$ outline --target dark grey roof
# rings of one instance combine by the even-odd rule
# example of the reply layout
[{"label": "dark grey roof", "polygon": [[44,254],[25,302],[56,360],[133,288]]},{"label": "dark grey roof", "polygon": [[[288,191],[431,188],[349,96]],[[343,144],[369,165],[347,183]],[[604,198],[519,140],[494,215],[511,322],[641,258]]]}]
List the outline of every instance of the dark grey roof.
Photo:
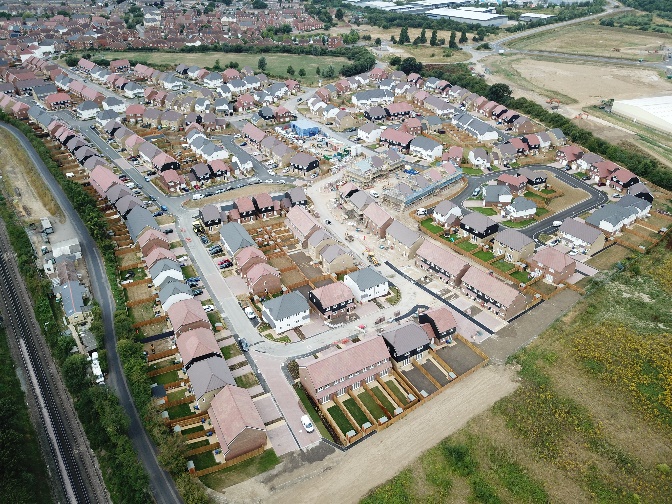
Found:
[{"label": "dark grey roof", "polygon": [[410,247],[420,239],[420,234],[416,231],[410,229],[395,219],[387,229],[387,235],[391,237],[405,246]]},{"label": "dark grey roof", "polygon": [[373,197],[372,197],[365,191],[357,191],[349,198],[350,202],[359,210],[364,210],[367,206],[375,201]]},{"label": "dark grey roof", "polygon": [[303,188],[297,186],[288,191],[288,195],[292,203],[307,201],[307,197]]},{"label": "dark grey roof", "polygon": [[235,380],[225,360],[219,356],[212,356],[212,357],[192,363],[187,372],[193,391],[194,396],[197,400],[207,393],[221,389],[226,385],[236,385]]},{"label": "dark grey roof", "polygon": [[570,218],[567,218],[562,224],[559,229],[559,233],[563,233],[576,238],[586,243],[591,244],[597,240],[602,233],[599,229],[588,225],[578,220]]},{"label": "dark grey roof", "polygon": [[536,204],[531,200],[523,197],[519,197],[514,199],[510,205],[513,209],[520,212],[521,211],[536,209]]},{"label": "dark grey roof", "polygon": [[181,275],[181,269],[178,262],[168,258],[158,260],[150,269],[149,271],[151,279],[154,279],[158,276],[165,271],[178,271]]},{"label": "dark grey roof", "polygon": [[601,222],[603,221],[607,222],[613,226],[617,226],[622,222],[626,220],[633,215],[637,213],[635,209],[628,207],[625,208],[612,203],[604,206],[604,207],[596,209],[591,215],[586,218],[586,223],[599,227]]},{"label": "dark grey roof", "polygon": [[364,291],[372,287],[387,283],[388,281],[384,276],[371,267],[369,267],[352,272],[347,275],[358,287],[360,291]]},{"label": "dark grey roof", "polygon": [[221,214],[220,210],[217,206],[210,204],[205,206],[201,208],[200,213],[203,220],[205,222],[215,221],[221,218]]},{"label": "dark grey roof", "polygon": [[281,320],[309,310],[309,306],[307,301],[303,295],[297,291],[295,291],[269,300],[263,303],[264,307],[275,321]]},{"label": "dark grey roof", "polygon": [[461,223],[466,226],[478,232],[485,232],[486,229],[496,223],[495,221],[484,215],[478,212],[473,212],[468,214],[462,218]]},{"label": "dark grey roof", "polygon": [[320,254],[323,259],[328,263],[333,262],[337,258],[345,254],[348,254],[348,252],[340,246],[336,244],[331,244],[333,245],[328,245],[321,249]]},{"label": "dark grey roof", "polygon": [[506,228],[496,234],[494,239],[509,248],[516,251],[521,251],[526,246],[535,241],[517,230]]},{"label": "dark grey roof", "polygon": [[63,308],[67,316],[69,317],[77,313],[81,313],[84,308],[83,295],[85,291],[83,286],[77,281],[70,281],[56,288],[61,295]]},{"label": "dark grey roof", "polygon": [[154,217],[152,215],[148,210],[141,206],[135,206],[128,214],[126,220],[126,225],[133,241],[137,243],[137,239],[144,229],[148,227],[151,227],[158,230],[159,228]]},{"label": "dark grey roof", "polygon": [[171,296],[182,293],[185,294],[192,295],[191,288],[184,283],[176,280],[167,282],[160,290],[159,293],[159,299],[162,305],[166,303]]},{"label": "dark grey roof", "polygon": [[236,222],[231,222],[221,226],[220,231],[220,237],[230,251],[234,254],[241,249],[248,246],[256,246],[256,244],[247,231],[242,225]]},{"label": "dark grey roof", "polygon": [[646,200],[628,194],[624,196],[615,203],[622,207],[632,207],[637,208],[640,212],[645,211],[651,207],[651,203]]},{"label": "dark grey roof", "polygon": [[451,212],[455,208],[460,208],[449,200],[443,200],[435,207],[433,213],[440,215],[446,215]]},{"label": "dark grey roof", "polygon": [[406,353],[428,344],[430,342],[427,334],[421,326],[413,322],[411,322],[399,327],[383,332],[382,336],[394,349],[396,354],[400,356]]},{"label": "dark grey roof", "polygon": [[489,185],[483,188],[485,202],[498,202],[501,196],[511,196],[511,192],[508,186],[504,185]]},{"label": "dark grey roof", "polygon": [[419,136],[410,141],[410,146],[413,147],[419,148],[426,151],[431,151],[438,147],[442,146],[437,142],[429,138],[423,136]]}]

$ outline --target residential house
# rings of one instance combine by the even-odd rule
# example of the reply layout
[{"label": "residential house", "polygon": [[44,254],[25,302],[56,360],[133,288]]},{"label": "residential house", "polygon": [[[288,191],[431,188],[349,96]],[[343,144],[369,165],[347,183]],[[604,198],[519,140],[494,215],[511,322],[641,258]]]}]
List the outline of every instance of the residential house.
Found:
[{"label": "residential house", "polygon": [[212,400],[217,394],[221,390],[228,385],[235,386],[235,380],[224,358],[220,355],[214,355],[208,358],[194,362],[187,371],[189,382],[189,389],[193,394],[199,407],[200,411],[208,411]]},{"label": "residential house", "polygon": [[394,128],[386,128],[382,133],[380,137],[380,142],[388,145],[394,147],[398,147],[403,150],[408,150],[411,142],[415,137],[403,131],[392,129]]},{"label": "residential house", "polygon": [[622,191],[640,182],[640,180],[635,174],[630,171],[626,169],[619,169],[613,173],[609,181],[609,186],[619,191]]},{"label": "residential house", "polygon": [[637,210],[637,218],[645,218],[649,216],[652,205],[651,203],[644,199],[638,198],[634,196],[627,194],[616,201],[616,205],[627,208],[633,208]]},{"label": "residential house", "polygon": [[185,300],[191,299],[193,296],[191,289],[188,285],[183,282],[174,279],[164,283],[159,292],[159,300],[164,311],[167,311],[174,303]]},{"label": "residential house", "polygon": [[356,301],[361,302],[365,302],[388,294],[389,290],[389,282],[384,276],[371,267],[367,267],[350,273],[346,275],[343,280],[344,284],[351,290]]},{"label": "residential house", "polygon": [[[153,228],[158,230],[159,227],[155,219],[148,210],[141,206],[135,206],[126,216],[126,225],[132,241],[137,242],[140,235],[142,235],[145,230],[149,228]],[[115,185],[111,190],[114,189]]]},{"label": "residential house", "polygon": [[393,220],[387,229],[386,234],[388,241],[396,247],[396,250],[401,252],[403,257],[409,259],[414,258],[419,247],[423,244],[424,238],[418,231],[412,230],[397,220]]},{"label": "residential house", "polygon": [[196,328],[182,333],[177,339],[177,346],[183,365],[184,370],[188,371],[192,364],[197,362],[217,355],[221,356],[221,352],[214,334],[211,329],[201,328]]},{"label": "residential house", "polygon": [[398,369],[408,365],[415,360],[421,361],[425,358],[429,349],[431,341],[429,336],[422,326],[414,322],[409,322],[400,326],[384,331],[381,335],[384,340],[392,359],[393,366]]},{"label": "residential house", "polygon": [[497,184],[500,185],[507,186],[510,190],[512,195],[522,195],[526,190],[528,179],[521,175],[514,175],[507,173],[502,173],[497,179]]},{"label": "residential house", "polygon": [[373,203],[368,205],[363,212],[364,224],[370,230],[372,234],[380,238],[385,238],[387,230],[394,220],[391,215],[386,212],[382,207],[375,203]]},{"label": "residential house", "polygon": [[268,260],[265,254],[255,246],[249,246],[239,250],[239,251],[235,258],[236,265],[240,274],[245,277],[250,268],[255,265],[261,263],[266,263]]},{"label": "residential house", "polygon": [[255,220],[256,216],[256,209],[253,201],[251,197],[243,196],[236,199],[233,204],[233,208],[238,211],[238,222],[249,222]]},{"label": "residential house", "polygon": [[315,232],[321,227],[314,217],[303,207],[298,205],[291,208],[287,213],[285,222],[288,228],[299,242],[304,249],[307,245],[307,241],[311,236]]},{"label": "residential house", "polygon": [[532,170],[528,168],[519,168],[515,174],[519,177],[523,177],[527,179],[527,184],[534,187],[538,187],[546,184],[547,180],[546,172],[539,170]]},{"label": "residential house", "polygon": [[483,188],[483,206],[485,207],[501,209],[502,208],[509,205],[512,201],[512,195],[508,186],[504,185],[488,185]]},{"label": "residential house", "polygon": [[364,143],[368,144],[372,144],[378,142],[383,131],[383,129],[371,122],[367,122],[358,128],[357,133],[357,137],[363,140]]},{"label": "residential house", "polygon": [[428,324],[431,328],[434,335],[434,343],[439,344],[445,343],[449,344],[453,342],[453,337],[457,331],[457,323],[452,311],[445,305],[440,307],[425,311],[419,314],[418,323],[422,325]]},{"label": "residential house", "polygon": [[262,305],[262,318],[279,334],[306,324],[310,322],[310,307],[304,296],[299,291],[294,291],[265,301]]},{"label": "residential house", "polygon": [[226,250],[231,257],[235,257],[238,252],[243,248],[252,246],[256,247],[256,244],[247,231],[239,222],[231,222],[223,225],[220,229],[220,238]]},{"label": "residential house", "polygon": [[85,287],[77,280],[73,280],[62,283],[63,284],[54,288],[57,294],[60,295],[61,303],[65,314],[70,324],[78,324],[84,321],[85,315],[90,309],[84,302],[86,291]]},{"label": "residential house", "polygon": [[443,152],[443,147],[439,142],[423,136],[419,136],[410,141],[410,153],[427,160],[432,161],[441,157]]},{"label": "residential house", "polygon": [[311,235],[307,242],[308,252],[311,257],[316,261],[321,261],[321,250],[328,246],[336,244],[336,239],[327,231],[321,228],[320,228]]},{"label": "residential house", "polygon": [[167,314],[177,338],[183,333],[187,331],[199,328],[212,329],[211,324],[203,307],[200,301],[192,298],[176,302],[167,309]]},{"label": "residential house", "polygon": [[216,206],[211,204],[210,205],[206,205],[199,210],[199,217],[204,226],[208,228],[211,232],[214,226],[219,226],[222,222],[220,209]]},{"label": "residential house", "polygon": [[257,217],[263,219],[269,218],[275,215],[274,205],[274,201],[268,193],[260,193],[253,196],[252,198],[256,212]]},{"label": "residential house", "polygon": [[289,161],[289,165],[293,170],[297,170],[306,173],[315,169],[319,168],[319,160],[315,156],[308,154],[304,152],[299,152],[292,157]]},{"label": "residential house", "polygon": [[351,312],[354,308],[354,296],[351,290],[341,280],[315,289],[310,292],[308,300],[324,318],[330,320],[341,316]]},{"label": "residential house", "polygon": [[591,256],[603,249],[606,241],[605,236],[598,228],[591,226],[580,220],[571,218],[566,218],[558,230],[558,235],[565,244],[573,248],[585,251],[585,254]]},{"label": "residential house", "polygon": [[504,256],[504,260],[511,263],[520,262],[530,257],[535,249],[535,244],[534,240],[517,230],[506,228],[496,234],[493,241],[493,246],[492,250],[495,256]]},{"label": "residential house", "polygon": [[165,258],[157,261],[149,270],[149,275],[152,279],[152,281],[157,287],[161,287],[163,283],[172,279],[179,281],[184,280],[180,265],[176,260]]},{"label": "residential house", "polygon": [[485,243],[490,241],[495,233],[498,231],[499,226],[496,222],[482,214],[477,212],[473,212],[463,217],[460,224],[461,234],[464,237],[469,237],[470,241],[477,243]]},{"label": "residential house", "polygon": [[425,240],[423,244],[418,249],[416,255],[415,265],[421,269],[430,271],[434,273],[442,280],[453,285],[459,285],[462,277],[469,268],[469,263],[465,261],[462,257],[451,251],[441,247],[429,240]]},{"label": "residential house", "polygon": [[536,203],[530,199],[519,197],[514,199],[511,203],[504,208],[502,213],[504,217],[509,219],[514,222],[533,219],[537,210]]},{"label": "residential house", "polygon": [[261,262],[252,266],[247,270],[245,278],[246,282],[251,293],[260,297],[267,297],[282,291],[282,286],[280,276],[280,272],[274,267],[264,262]]},{"label": "residential house", "polygon": [[447,229],[455,225],[462,216],[462,210],[460,207],[449,200],[443,200],[435,207],[432,213],[432,218],[435,223]]},{"label": "residential house", "polygon": [[653,196],[651,192],[648,187],[644,184],[640,182],[629,187],[628,186],[627,193],[630,195],[632,195],[641,199],[645,199],[645,200],[653,204]]},{"label": "residential house", "polygon": [[529,258],[529,271],[533,277],[540,276],[547,282],[556,285],[566,282],[574,273],[576,268],[576,262],[572,257],[552,247],[546,247],[541,249]]},{"label": "residential house", "polygon": [[140,235],[137,241],[143,256],[148,255],[154,248],[159,247],[169,249],[170,247],[169,241],[165,234],[158,230],[153,228],[149,228]]},{"label": "residential house", "polygon": [[[365,383],[370,383],[387,375],[392,367],[388,350],[384,340],[378,336],[365,337],[354,343],[348,343],[341,347],[329,352],[322,352],[316,359],[311,356],[298,360],[299,375],[302,386],[309,396],[318,404],[323,404],[336,397],[346,394],[348,390],[358,390]],[[386,412],[391,415],[395,412]]]},{"label": "residential house", "polygon": [[355,264],[355,260],[352,254],[337,244],[330,244],[324,246],[319,252],[319,258],[321,261],[323,270],[329,274],[336,274],[354,268]]},{"label": "residential house", "polygon": [[525,296],[516,289],[495,278],[492,273],[487,273],[476,267],[472,267],[463,275],[461,284],[463,293],[480,303],[483,308],[486,308],[507,321],[525,310],[527,303]]},{"label": "residential house", "polygon": [[585,219],[585,222],[603,231],[608,235],[613,235],[621,230],[625,226],[630,226],[637,218],[639,211],[631,207],[622,207],[614,203],[611,203],[597,209]]}]

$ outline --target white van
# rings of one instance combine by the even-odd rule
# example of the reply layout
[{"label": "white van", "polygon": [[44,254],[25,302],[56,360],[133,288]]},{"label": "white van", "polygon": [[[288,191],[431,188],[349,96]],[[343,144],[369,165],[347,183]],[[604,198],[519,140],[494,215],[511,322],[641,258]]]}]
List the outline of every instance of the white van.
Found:
[{"label": "white van", "polygon": [[192,195],[192,200],[199,200],[204,198],[204,195],[202,194],[197,194],[199,193]]},{"label": "white van", "polygon": [[379,197],[379,193],[377,191],[373,190],[372,191],[371,189],[370,194],[373,198],[377,198]]},{"label": "white van", "polygon": [[65,174],[67,178],[73,178],[75,177],[74,173],[70,172],[68,172]]},{"label": "white van", "polygon": [[423,216],[427,215],[427,210],[424,208],[418,208],[416,212],[416,215],[419,216]]}]

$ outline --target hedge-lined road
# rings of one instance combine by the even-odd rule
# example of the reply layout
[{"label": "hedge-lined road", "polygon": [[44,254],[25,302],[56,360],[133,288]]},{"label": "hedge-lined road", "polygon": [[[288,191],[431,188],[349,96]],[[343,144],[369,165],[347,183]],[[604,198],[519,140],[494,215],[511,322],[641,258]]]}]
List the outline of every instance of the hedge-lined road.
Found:
[{"label": "hedge-lined road", "polygon": [[144,429],[132,399],[117,350],[117,342],[114,324],[115,305],[101,254],[85,225],[58,183],[25,136],[18,129],[1,123],[0,126],[7,130],[21,143],[38,170],[76,232],[81,244],[82,255],[86,262],[94,296],[100,304],[105,332],[105,345],[107,352],[109,368],[107,383],[119,398],[120,403],[130,418],[129,436],[136,452],[150,479],[151,492],[157,504],[168,504],[181,503],[182,501],[173,481],[169,474],[161,468],[156,458],[157,450]]}]

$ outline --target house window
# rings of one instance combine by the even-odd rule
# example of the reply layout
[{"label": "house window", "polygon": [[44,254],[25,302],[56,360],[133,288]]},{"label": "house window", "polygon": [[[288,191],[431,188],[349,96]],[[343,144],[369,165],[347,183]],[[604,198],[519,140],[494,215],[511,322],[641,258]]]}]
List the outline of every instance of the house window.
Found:
[{"label": "house window", "polygon": [[379,375],[381,377],[386,376],[388,374],[389,370],[386,369],[386,370],[380,372]]},{"label": "house window", "polygon": [[345,381],[345,377],[341,377],[343,378],[340,378],[339,382],[341,382]]}]

